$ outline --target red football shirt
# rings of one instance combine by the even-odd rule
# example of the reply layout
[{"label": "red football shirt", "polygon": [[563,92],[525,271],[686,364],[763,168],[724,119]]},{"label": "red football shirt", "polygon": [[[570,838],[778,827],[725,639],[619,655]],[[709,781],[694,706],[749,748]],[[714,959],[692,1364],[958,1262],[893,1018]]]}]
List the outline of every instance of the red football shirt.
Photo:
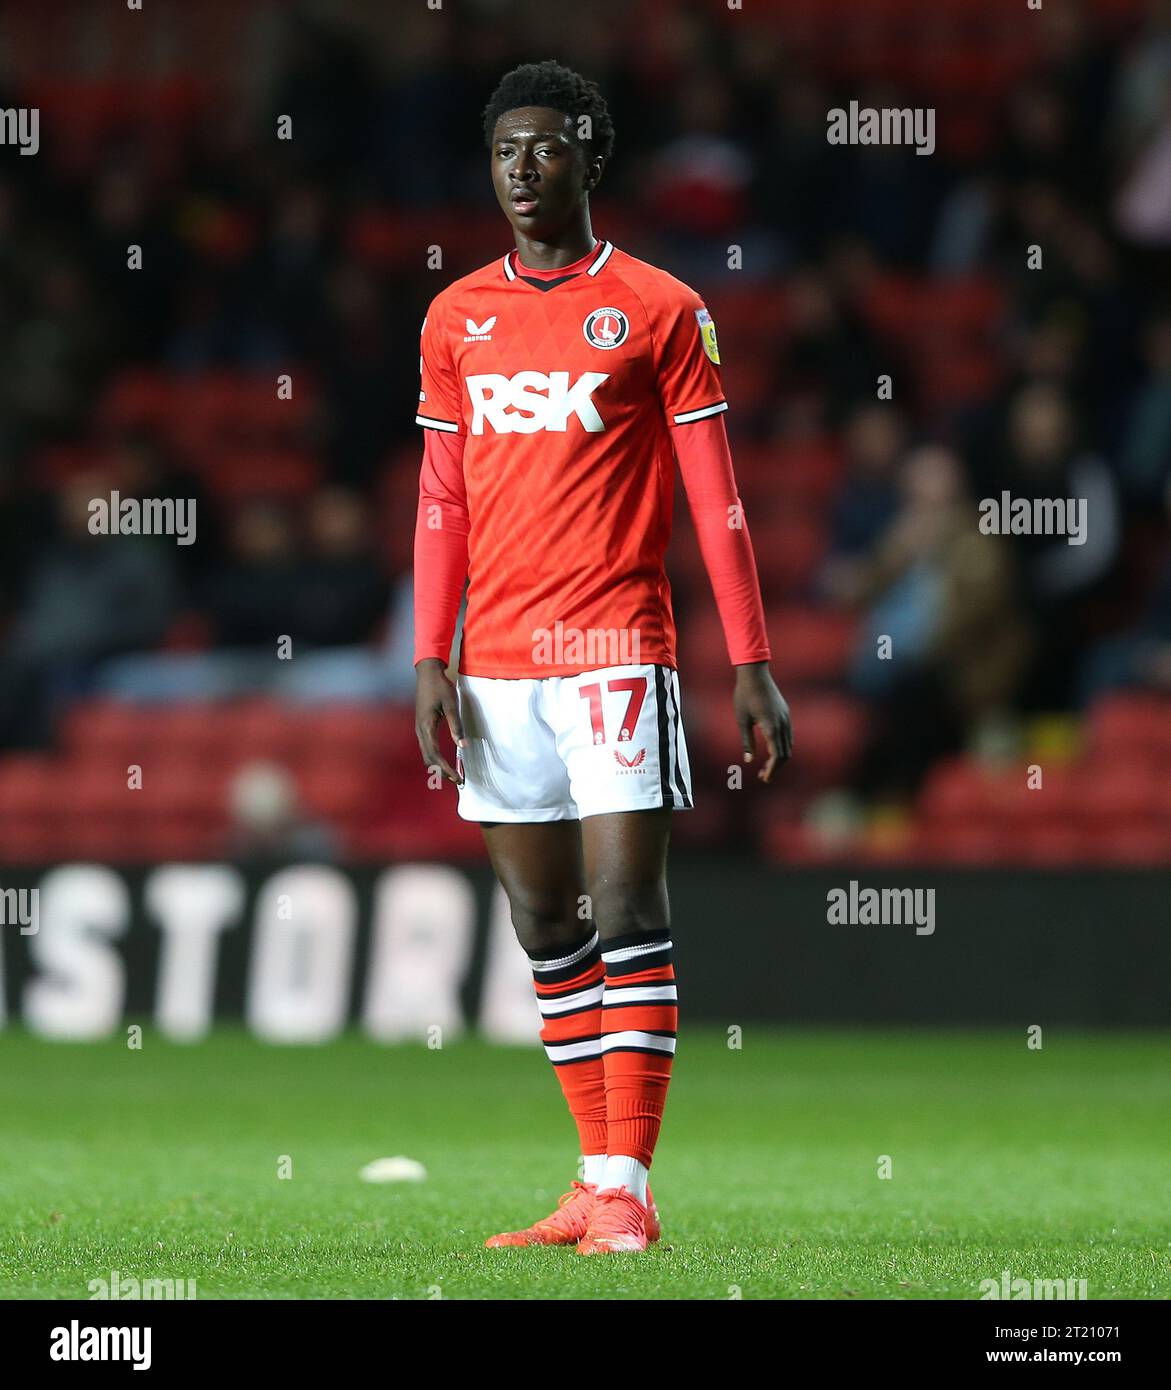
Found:
[{"label": "red football shirt", "polygon": [[[714,325],[698,295],[670,275],[601,242],[583,262],[529,282],[515,252],[452,284],[432,301],[423,327],[419,424],[448,437],[424,471],[418,527],[439,526],[466,501],[468,599],[459,669],[469,674],[505,678],[566,675],[601,666],[645,662],[675,666],[675,630],[663,560],[670,534],[674,475],[673,430],[724,412]],[[427,484],[438,458],[453,463],[461,457],[462,481]],[[417,646],[416,657],[447,655],[427,639]],[[761,618],[755,644],[767,658]],[[759,594],[753,570],[751,586],[759,612]]]}]

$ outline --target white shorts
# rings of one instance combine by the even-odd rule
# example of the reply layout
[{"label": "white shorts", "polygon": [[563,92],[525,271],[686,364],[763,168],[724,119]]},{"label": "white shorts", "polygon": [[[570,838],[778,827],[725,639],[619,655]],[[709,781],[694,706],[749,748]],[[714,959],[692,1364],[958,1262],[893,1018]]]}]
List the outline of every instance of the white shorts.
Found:
[{"label": "white shorts", "polygon": [[521,822],[567,820],[615,812],[665,807],[692,808],[690,771],[680,712],[678,674],[667,667],[646,664],[615,666],[571,676],[530,679],[502,679],[460,674],[457,681],[462,725],[468,745],[462,752],[463,785],[459,789],[459,814],[464,819],[481,822]]}]

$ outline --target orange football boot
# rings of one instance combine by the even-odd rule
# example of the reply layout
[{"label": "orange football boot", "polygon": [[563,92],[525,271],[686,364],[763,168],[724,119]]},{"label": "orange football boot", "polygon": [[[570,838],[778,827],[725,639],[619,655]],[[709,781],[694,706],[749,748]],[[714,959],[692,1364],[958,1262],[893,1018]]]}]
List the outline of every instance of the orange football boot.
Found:
[{"label": "orange football boot", "polygon": [[[577,1244],[586,1232],[597,1191],[596,1185],[575,1181],[570,1191],[561,1197],[557,1210],[544,1220],[523,1231],[502,1233],[489,1238],[485,1243],[487,1248],[499,1248],[538,1245]],[[661,1236],[661,1225],[657,1207],[648,1183],[645,1228],[647,1244],[657,1242]]]},{"label": "orange football boot", "polygon": [[[601,1190],[596,1194],[586,1231],[577,1244],[577,1255],[589,1255],[644,1251],[648,1245],[652,1203],[648,1189],[648,1205],[643,1205],[625,1187]],[[654,1220],[657,1227],[657,1212]]]},{"label": "orange football boot", "polygon": [[576,1244],[585,1234],[597,1192],[596,1184],[589,1184],[575,1180],[570,1190],[559,1199],[558,1208],[548,1217],[524,1230],[498,1234],[485,1241],[486,1248],[496,1248],[541,1245],[563,1245]]}]

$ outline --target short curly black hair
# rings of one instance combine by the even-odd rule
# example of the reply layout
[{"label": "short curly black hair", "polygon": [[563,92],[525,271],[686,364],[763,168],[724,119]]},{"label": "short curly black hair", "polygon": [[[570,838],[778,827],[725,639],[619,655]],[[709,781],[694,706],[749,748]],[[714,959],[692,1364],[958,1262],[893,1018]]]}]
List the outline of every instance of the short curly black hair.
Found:
[{"label": "short curly black hair", "polygon": [[573,117],[576,126],[581,116],[589,117],[590,138],[581,142],[591,156],[599,155],[608,160],[614,145],[614,129],[605,100],[596,84],[552,59],[537,63],[523,64],[506,73],[492,94],[483,114],[484,135],[487,145],[491,148],[496,122],[504,112],[523,107],[546,107]]}]

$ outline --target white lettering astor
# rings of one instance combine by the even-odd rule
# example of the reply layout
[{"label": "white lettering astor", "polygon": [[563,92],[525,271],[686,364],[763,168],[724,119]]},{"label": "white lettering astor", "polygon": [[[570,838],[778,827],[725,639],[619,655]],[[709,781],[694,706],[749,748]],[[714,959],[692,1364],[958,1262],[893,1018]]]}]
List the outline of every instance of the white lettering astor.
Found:
[{"label": "white lettering astor", "polygon": [[472,435],[483,435],[487,430],[500,434],[516,433],[529,434],[544,431],[565,432],[570,416],[575,416],[587,432],[602,432],[606,426],[591,398],[593,393],[608,377],[607,373],[585,372],[571,386],[569,371],[555,371],[547,374],[535,371],[521,371],[510,378],[493,372],[466,377],[466,385],[473,408]]},{"label": "white lettering astor", "polygon": [[[353,1016],[365,1035],[380,1040],[455,1038],[469,1026],[461,994],[481,925],[481,908],[467,875],[451,865],[404,864],[388,868],[373,879],[368,910],[350,876],[331,865],[290,865],[260,880],[253,897],[245,876],[231,864],[167,865],[150,870],[137,891],[115,870],[98,864],[60,865],[46,872],[39,886],[39,932],[10,938],[26,953],[19,995],[22,1021],[37,1036],[83,1040],[108,1036],[122,1024],[130,971],[143,968],[133,952],[124,958],[118,944],[137,918],[157,929],[158,947],[151,985],[155,1026],[168,1038],[191,1041],[207,1034],[217,1013],[220,946],[226,932],[246,931],[248,963],[243,1003],[245,1024],[253,1034],[273,1043],[321,1043],[339,1035]],[[476,1025],[482,1037],[536,1044],[539,1022],[531,1004],[531,969],[512,932],[507,897],[497,888],[491,902]],[[355,957],[363,940],[369,953],[365,969],[355,973]]]}]

